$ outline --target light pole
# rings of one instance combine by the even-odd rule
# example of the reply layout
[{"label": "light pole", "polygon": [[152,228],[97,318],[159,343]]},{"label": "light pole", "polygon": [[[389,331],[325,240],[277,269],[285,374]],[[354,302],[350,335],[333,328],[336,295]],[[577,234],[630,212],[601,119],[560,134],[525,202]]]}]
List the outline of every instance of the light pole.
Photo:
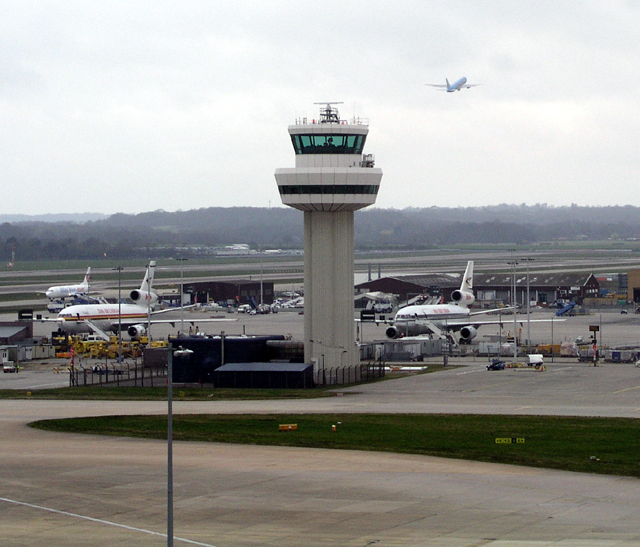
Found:
[{"label": "light pole", "polygon": [[551,316],[551,359],[553,363],[554,361],[554,353],[553,349],[554,339],[554,315]]},{"label": "light pole", "polygon": [[502,357],[501,356],[502,346],[502,330],[503,328],[501,316],[502,316],[502,312],[500,309],[499,314],[499,341],[498,358]]},{"label": "light pole", "polygon": [[513,315],[513,324],[514,322],[513,330],[514,354],[513,357],[515,362],[517,359],[517,354],[518,350],[517,339],[517,298],[516,267],[518,263],[515,259],[507,263],[512,266],[512,286],[513,284],[512,293]]},{"label": "light pole", "polygon": [[527,314],[527,344],[531,345],[530,330],[530,301],[531,303],[530,294],[530,272],[529,263],[536,259],[529,257],[527,257],[522,259],[522,260],[526,261],[527,267],[527,292],[526,290],[527,304],[526,312]]},{"label": "light pole", "polygon": [[183,290],[183,269],[184,261],[189,260],[186,258],[178,258],[175,260],[180,261],[181,271],[180,295],[181,322],[180,334],[183,335],[184,333],[184,316],[183,295],[184,291]]},{"label": "light pole", "polygon": [[122,320],[121,305],[122,307],[121,298],[121,273],[124,269],[120,266],[113,269],[118,271],[118,366],[120,366],[122,359],[122,342],[121,338],[122,332]]},{"label": "light pole", "polygon": [[[152,307],[151,292],[151,284],[147,282],[147,345],[149,348],[152,339],[151,334],[151,311]],[[151,260],[149,264],[150,267]]]},{"label": "light pole", "polygon": [[261,309],[264,303],[263,298],[263,291],[264,293],[263,284],[263,257],[261,254],[260,271],[260,305]]},{"label": "light pole", "polygon": [[188,349],[183,349],[182,346],[175,350],[171,347],[169,349],[168,358],[167,399],[168,403],[167,412],[167,440],[168,444],[167,449],[167,541],[167,547],[173,547],[173,540],[174,536],[173,529],[173,459],[172,442],[173,426],[172,403],[173,360],[174,355],[181,358],[194,352]]}]

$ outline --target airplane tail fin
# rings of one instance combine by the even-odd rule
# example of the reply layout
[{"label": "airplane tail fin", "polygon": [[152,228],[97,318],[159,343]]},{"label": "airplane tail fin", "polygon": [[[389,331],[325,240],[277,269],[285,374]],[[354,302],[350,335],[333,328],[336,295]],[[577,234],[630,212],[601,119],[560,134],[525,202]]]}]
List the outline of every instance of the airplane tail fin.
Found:
[{"label": "airplane tail fin", "polygon": [[155,271],[156,262],[151,260],[147,268],[146,273],[139,290],[142,292],[147,292],[151,290],[153,282]]},{"label": "airplane tail fin", "polygon": [[448,78],[445,78],[447,88],[450,88],[450,84],[448,80]]},{"label": "airplane tail fin", "polygon": [[130,298],[136,303],[146,302],[147,306],[156,302],[158,297],[152,290],[152,286],[154,277],[156,263],[155,261],[151,261],[148,266],[143,280],[139,289],[131,291]]},{"label": "airplane tail fin", "polygon": [[473,290],[473,272],[474,262],[469,260],[462,281],[460,288],[461,291],[472,292]]},{"label": "airplane tail fin", "polygon": [[90,279],[90,277],[91,267],[88,267],[87,271],[84,277],[83,284],[88,286]]},{"label": "airplane tail fin", "polygon": [[474,303],[475,299],[473,292],[473,270],[474,262],[469,260],[459,289],[452,292],[451,298],[454,303],[460,306],[468,308]]}]

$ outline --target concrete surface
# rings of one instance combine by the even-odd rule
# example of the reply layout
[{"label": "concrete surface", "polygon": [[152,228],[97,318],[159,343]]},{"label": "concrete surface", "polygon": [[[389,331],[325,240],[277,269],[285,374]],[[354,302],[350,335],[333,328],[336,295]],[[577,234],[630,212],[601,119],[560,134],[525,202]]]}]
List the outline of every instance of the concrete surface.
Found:
[{"label": "concrete surface", "polygon": [[[640,481],[636,479],[554,471],[417,456],[360,452],[175,442],[174,447],[175,545],[212,545],[217,547],[272,546],[408,546],[467,547],[483,545],[529,547],[555,546],[640,547]],[[26,423],[36,419],[63,416],[167,412],[164,402],[132,402],[0,400],[0,545],[12,547],[61,546],[166,545],[166,442],[50,433],[27,428]],[[639,416],[640,369],[630,365],[552,365],[545,373],[526,370],[486,371],[483,363],[472,363],[466,367],[352,388],[357,393],[311,401],[175,402],[174,412],[240,413],[245,412],[326,412],[339,413],[364,412],[455,412]]]},{"label": "concrete surface", "polygon": [[[175,503],[175,545],[200,545],[222,547],[267,546],[334,546],[539,547],[547,546],[640,547],[640,480],[405,455],[175,442],[174,447]],[[0,545],[9,547],[62,546],[166,545],[166,442],[49,433],[28,428],[27,422],[44,418],[134,413],[166,413],[164,402],[44,401],[28,400],[0,400]],[[356,412],[477,413],[639,417],[640,413],[640,369],[631,365],[605,364],[595,367],[572,360],[548,362],[546,372],[522,369],[487,372],[485,358],[450,361],[464,366],[437,373],[341,389],[342,396],[304,401],[174,402],[174,412],[247,413],[329,412],[347,414]],[[589,335],[588,325],[598,324],[605,343],[632,345],[640,341],[640,316],[605,313],[553,323],[555,343]],[[302,333],[302,317],[294,313],[275,316],[247,316],[223,326],[229,333]],[[66,375],[53,373],[53,365],[0,376],[0,388],[35,389],[53,384],[67,385]],[[533,340],[551,342],[551,324],[531,324]],[[365,325],[365,339],[381,337],[385,326]]]}]

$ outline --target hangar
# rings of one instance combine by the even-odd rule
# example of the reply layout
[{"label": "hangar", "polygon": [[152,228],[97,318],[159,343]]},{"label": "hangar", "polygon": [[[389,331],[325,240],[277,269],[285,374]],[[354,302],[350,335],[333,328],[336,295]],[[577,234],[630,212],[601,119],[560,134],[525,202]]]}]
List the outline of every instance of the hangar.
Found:
[{"label": "hangar", "polygon": [[274,299],[274,283],[270,281],[236,280],[228,281],[209,281],[184,283],[184,292],[188,297],[187,304],[216,302],[219,303],[223,302],[228,303],[233,302],[237,305],[242,304],[249,304],[254,307],[261,303],[268,304],[272,304]]},{"label": "hangar", "polygon": [[29,309],[19,310],[18,317],[18,322],[0,322],[0,344],[5,345],[9,345],[27,341],[33,338],[33,311]]},{"label": "hangar", "polygon": [[[559,299],[573,300],[580,305],[586,298],[598,298],[600,289],[599,283],[594,274],[574,273],[530,273],[528,283],[531,300],[543,304],[549,304]],[[355,287],[358,293],[379,291],[385,293],[398,295],[399,302],[405,302],[411,298],[421,294],[433,296],[441,296],[445,302],[450,300],[451,293],[460,287],[460,276],[443,274],[428,274],[385,277],[359,284]],[[513,278],[512,273],[491,273],[485,274],[475,273],[473,283],[477,301],[490,304],[499,301],[506,303],[512,302]],[[516,301],[526,305],[527,283],[527,274],[517,272],[516,277]]]},{"label": "hangar", "polygon": [[640,303],[640,269],[636,269],[628,271],[627,286],[627,300],[636,303]]},{"label": "hangar", "polygon": [[9,345],[19,343],[31,338],[33,329],[32,326],[25,324],[21,324],[13,322],[2,322],[0,325],[0,345]]}]

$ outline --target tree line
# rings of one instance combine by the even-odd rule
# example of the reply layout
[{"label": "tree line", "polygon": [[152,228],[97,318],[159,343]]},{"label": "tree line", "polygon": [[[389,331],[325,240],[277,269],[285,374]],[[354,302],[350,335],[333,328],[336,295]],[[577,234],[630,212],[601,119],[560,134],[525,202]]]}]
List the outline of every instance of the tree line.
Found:
[{"label": "tree line", "polygon": [[[13,250],[20,260],[120,259],[176,256],[202,253],[206,249],[239,243],[249,244],[253,249],[302,249],[304,244],[303,227],[303,213],[289,208],[264,208],[235,207],[231,208],[205,208],[177,212],[155,211],[132,215],[118,214],[95,220],[48,222],[36,220],[0,223],[0,251],[3,260],[10,261]],[[355,213],[355,239],[357,250],[426,249],[444,245],[479,244],[532,244],[557,240],[640,239],[640,208],[632,206],[598,207],[567,206],[557,207],[540,204],[532,206],[504,205],[482,207],[382,209],[370,208]]]}]

